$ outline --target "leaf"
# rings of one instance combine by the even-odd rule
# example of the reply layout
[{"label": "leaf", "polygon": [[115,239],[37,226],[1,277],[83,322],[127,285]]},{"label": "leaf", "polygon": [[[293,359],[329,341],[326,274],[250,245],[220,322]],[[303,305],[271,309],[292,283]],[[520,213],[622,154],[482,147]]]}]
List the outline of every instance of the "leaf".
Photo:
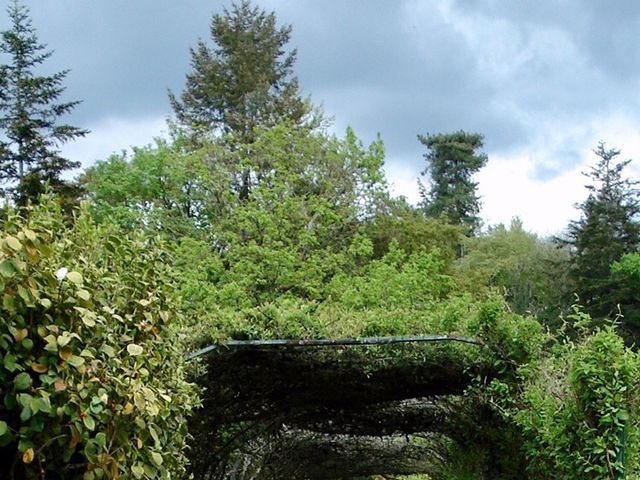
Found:
[{"label": "leaf", "polygon": [[143,477],[144,473],[144,469],[141,465],[137,464],[136,464],[131,467],[131,470],[134,476],[138,479]]},{"label": "leaf", "polygon": [[12,372],[16,370],[16,358],[14,355],[7,353],[4,358],[3,361],[4,368],[10,372]]},{"label": "leaf", "polygon": [[42,298],[41,300],[40,298],[40,303],[45,309],[49,309],[52,305],[52,301],[46,298]]},{"label": "leaf", "polygon": [[32,414],[31,408],[29,406],[25,406],[21,411],[20,416],[20,421],[25,422],[31,418]]},{"label": "leaf", "polygon": [[72,435],[69,443],[69,447],[71,450],[75,449],[75,448],[80,441],[81,439],[80,433],[78,429],[75,425],[71,426]]},{"label": "leaf", "polygon": [[10,278],[14,276],[16,272],[16,269],[14,263],[10,260],[5,260],[0,263],[0,275],[1,275],[6,278]]},{"label": "leaf", "polygon": [[35,362],[31,364],[31,366],[32,370],[37,373],[45,373],[48,371],[48,367],[45,365],[38,363]]},{"label": "leaf", "polygon": [[108,356],[110,357],[114,357],[115,356],[115,352],[114,348],[109,345],[105,345],[102,345],[101,350],[103,352]]},{"label": "leaf", "polygon": [[69,281],[78,286],[79,286],[83,284],[83,277],[79,272],[73,271],[71,271],[67,273],[66,277]]},{"label": "leaf", "polygon": [[155,403],[149,402],[147,405],[147,409],[146,409],[150,416],[154,417],[158,415],[159,413],[159,409],[157,405]]},{"label": "leaf", "polygon": [[84,363],[85,362],[84,358],[80,357],[81,356],[72,355],[70,359],[68,361],[71,365],[77,368],[81,367]]},{"label": "leaf", "polygon": [[26,305],[31,305],[33,300],[31,295],[28,289],[24,288],[22,285],[18,285],[17,289],[19,297],[23,299]]},{"label": "leaf", "polygon": [[94,312],[86,311],[81,314],[81,319],[84,325],[88,327],[93,327],[96,325],[95,316],[93,313]]},{"label": "leaf", "polygon": [[163,459],[161,455],[157,452],[151,452],[151,455],[153,460],[156,465],[161,466],[163,462]]},{"label": "leaf", "polygon": [[7,236],[6,239],[5,239],[9,247],[15,251],[19,251],[22,250],[22,245],[20,241],[15,237],[11,236]]},{"label": "leaf", "polygon": [[79,298],[85,301],[89,301],[91,297],[89,292],[88,291],[83,289],[79,289],[76,293],[78,297]]},{"label": "leaf", "polygon": [[61,392],[65,390],[66,389],[66,385],[64,381],[60,378],[58,378],[54,383],[54,388],[56,392]]},{"label": "leaf", "polygon": [[128,415],[132,413],[134,409],[134,405],[132,403],[128,402],[124,405],[123,412],[124,415]]},{"label": "leaf", "polygon": [[95,421],[91,415],[87,413],[87,415],[83,418],[83,422],[85,426],[86,426],[88,430],[93,431],[95,428]]},{"label": "leaf", "polygon": [[14,383],[16,390],[21,391],[27,390],[32,384],[32,380],[29,374],[25,372],[23,372],[15,376]]},{"label": "leaf", "polygon": [[0,437],[1,437],[5,435],[10,432],[9,431],[8,424],[4,421],[0,421]]},{"label": "leaf", "polygon": [[14,337],[17,342],[21,342],[22,340],[28,336],[28,330],[25,328],[21,328],[23,329],[17,329],[16,334],[15,332]]},{"label": "leaf", "polygon": [[36,233],[33,231],[29,229],[23,229],[24,233],[27,238],[28,239],[33,242],[34,241],[37,239]]},{"label": "leaf", "polygon": [[72,349],[69,347],[63,347],[58,352],[61,359],[65,361],[69,361],[71,358],[73,354],[72,353]]},{"label": "leaf", "polygon": [[144,352],[143,351],[143,347],[134,343],[132,343],[127,346],[127,350],[128,352],[131,356],[135,356],[139,355]]},{"label": "leaf", "polygon": [[28,464],[29,464],[33,461],[35,457],[35,453],[33,448],[28,448],[23,454],[22,459],[23,463]]},{"label": "leaf", "polygon": [[100,432],[96,434],[95,439],[96,443],[100,446],[104,448],[106,445],[106,439],[107,441],[106,435],[104,432]]}]

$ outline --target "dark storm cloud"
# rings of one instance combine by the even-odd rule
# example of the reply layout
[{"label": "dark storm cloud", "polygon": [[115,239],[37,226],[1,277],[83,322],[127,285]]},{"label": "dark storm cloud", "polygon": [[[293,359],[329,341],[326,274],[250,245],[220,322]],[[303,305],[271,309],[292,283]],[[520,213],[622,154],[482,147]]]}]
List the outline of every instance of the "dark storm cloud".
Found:
[{"label": "dark storm cloud", "polygon": [[411,8],[394,2],[349,2],[334,1],[317,3],[311,9],[306,3],[288,11],[290,23],[294,25],[293,41],[299,45],[298,71],[303,85],[311,91],[313,98],[323,102],[328,113],[335,113],[338,126],[350,125],[368,139],[378,132],[382,133],[392,162],[395,157],[414,157],[417,164],[421,162],[422,149],[416,138],[417,134],[464,129],[484,132],[489,128],[493,134],[487,137],[488,146],[507,148],[524,140],[524,128],[514,119],[505,122],[504,112],[492,100],[496,94],[494,87],[481,72],[473,51],[459,33],[446,24],[435,8],[432,15],[412,18]]},{"label": "dark storm cloud", "polygon": [[[489,156],[530,150],[543,153],[532,175],[537,179],[549,179],[580,162],[580,152],[592,145],[580,144],[591,138],[588,129],[575,131],[575,124],[592,125],[616,110],[637,117],[640,63],[637,35],[640,25],[640,3],[634,1],[616,2],[542,1],[530,2],[451,0],[442,1],[334,0],[261,0],[256,3],[276,13],[280,22],[293,25],[291,46],[299,49],[296,71],[303,89],[335,119],[337,132],[350,125],[368,142],[380,131],[386,144],[390,162],[407,162],[407,169],[421,169],[423,149],[415,137],[419,133],[435,133],[462,129],[484,133]],[[189,66],[188,48],[200,37],[207,38],[211,14],[229,2],[199,0],[61,0],[55,1],[29,0],[33,20],[41,40],[57,51],[47,65],[51,69],[72,68],[67,83],[69,97],[84,100],[72,120],[82,125],[92,125],[109,118],[128,119],[170,115],[167,88],[180,92]],[[6,28],[6,18],[2,17],[0,28]]]},{"label": "dark storm cloud", "polygon": [[91,123],[105,117],[121,117],[160,115],[168,113],[167,88],[180,89],[189,65],[188,47],[207,34],[211,10],[218,7],[215,2],[154,0],[150,1],[81,1],[77,0],[39,1],[27,1],[40,39],[55,51],[47,65],[54,68],[71,68],[66,84],[68,96],[85,100],[77,110],[76,119]]}]

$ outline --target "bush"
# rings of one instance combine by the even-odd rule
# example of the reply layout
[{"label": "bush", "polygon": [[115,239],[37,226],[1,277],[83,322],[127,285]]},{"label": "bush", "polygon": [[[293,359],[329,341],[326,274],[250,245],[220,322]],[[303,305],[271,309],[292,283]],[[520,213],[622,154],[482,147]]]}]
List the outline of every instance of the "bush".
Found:
[{"label": "bush", "polygon": [[185,380],[185,366],[176,331],[182,321],[169,302],[172,289],[167,258],[161,242],[136,234],[123,235],[116,227],[94,224],[85,208],[67,225],[54,201],[45,198],[26,220],[9,211],[0,240],[0,311],[3,319],[0,329],[0,464],[16,478],[170,478],[181,475],[185,461],[186,416],[197,401],[196,388]]},{"label": "bush", "polygon": [[530,370],[525,381],[523,393],[524,404],[516,417],[527,438],[526,450],[530,460],[530,478],[599,479],[637,478],[638,470],[637,448],[638,444],[637,400],[639,368],[637,354],[627,348],[611,326],[606,326],[579,342],[570,341],[557,348],[553,355],[540,361],[538,367]]}]

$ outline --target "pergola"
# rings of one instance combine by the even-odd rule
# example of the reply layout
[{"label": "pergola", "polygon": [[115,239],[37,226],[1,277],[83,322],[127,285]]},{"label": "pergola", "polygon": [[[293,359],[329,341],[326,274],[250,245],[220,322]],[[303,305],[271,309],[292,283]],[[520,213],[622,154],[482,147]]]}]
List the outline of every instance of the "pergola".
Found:
[{"label": "pergola", "polygon": [[451,451],[479,441],[477,425],[495,422],[491,411],[466,392],[470,385],[484,383],[495,376],[495,354],[480,339],[460,336],[424,335],[425,336],[295,340],[237,340],[211,345],[189,355],[191,359],[200,358],[206,369],[198,381],[204,389],[202,407],[191,419],[191,470],[198,479],[349,479],[376,474],[393,475],[425,473],[436,479]]}]

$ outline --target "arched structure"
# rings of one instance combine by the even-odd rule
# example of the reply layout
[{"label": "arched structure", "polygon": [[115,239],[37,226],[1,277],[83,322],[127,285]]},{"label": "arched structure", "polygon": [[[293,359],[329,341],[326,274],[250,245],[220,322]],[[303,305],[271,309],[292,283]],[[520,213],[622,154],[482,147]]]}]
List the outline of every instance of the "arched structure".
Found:
[{"label": "arched structure", "polygon": [[485,382],[495,376],[495,357],[481,340],[467,337],[424,336],[329,340],[236,341],[223,345],[214,345],[199,351],[207,370],[199,381],[204,388],[203,407],[194,415],[190,427],[192,435],[191,468],[197,479],[346,479],[376,474],[398,474],[427,473],[436,479],[451,451],[476,441],[476,424],[495,422],[490,411],[465,392],[474,382]]}]

